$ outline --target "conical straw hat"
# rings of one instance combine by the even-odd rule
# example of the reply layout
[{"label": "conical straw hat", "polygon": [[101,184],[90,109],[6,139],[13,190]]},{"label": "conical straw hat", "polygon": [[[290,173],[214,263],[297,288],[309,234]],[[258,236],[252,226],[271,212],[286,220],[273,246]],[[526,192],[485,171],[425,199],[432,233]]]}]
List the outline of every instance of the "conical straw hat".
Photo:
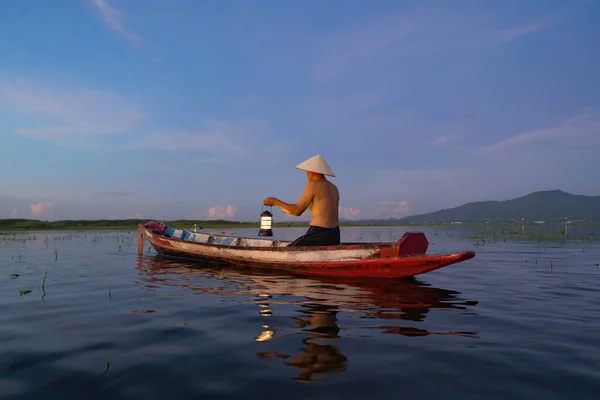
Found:
[{"label": "conical straw hat", "polygon": [[321,155],[318,154],[304,161],[296,166],[297,169],[318,173],[335,177],[333,172],[327,163]]}]

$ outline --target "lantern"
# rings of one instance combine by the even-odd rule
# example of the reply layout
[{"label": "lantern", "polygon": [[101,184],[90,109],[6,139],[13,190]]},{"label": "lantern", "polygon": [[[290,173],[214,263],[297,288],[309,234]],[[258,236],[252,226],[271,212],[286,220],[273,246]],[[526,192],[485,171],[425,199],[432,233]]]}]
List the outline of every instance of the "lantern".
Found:
[{"label": "lantern", "polygon": [[260,229],[258,235],[261,236],[273,236],[272,227],[272,221],[273,217],[272,213],[267,210],[266,210],[261,213],[260,218]]}]

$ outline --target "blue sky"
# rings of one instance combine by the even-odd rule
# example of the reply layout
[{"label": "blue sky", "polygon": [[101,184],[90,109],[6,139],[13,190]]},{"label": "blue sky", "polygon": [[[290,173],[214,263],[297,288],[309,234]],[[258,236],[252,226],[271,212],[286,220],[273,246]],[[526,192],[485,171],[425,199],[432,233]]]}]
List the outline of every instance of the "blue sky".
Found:
[{"label": "blue sky", "polygon": [[[301,194],[307,177],[293,166],[318,153],[324,156],[337,176],[333,179],[341,191],[341,216],[352,219],[402,216],[456,206],[470,201],[513,198],[538,190],[559,189],[578,194],[600,195],[598,152],[600,148],[600,72],[600,3],[592,1],[569,2],[548,0],[485,2],[450,2],[329,0],[324,2],[152,0],[42,0],[3,2],[0,22],[0,216],[48,219],[79,218],[219,218],[257,221],[263,199],[271,195],[293,203]],[[276,219],[292,219],[279,210],[275,210]]]}]

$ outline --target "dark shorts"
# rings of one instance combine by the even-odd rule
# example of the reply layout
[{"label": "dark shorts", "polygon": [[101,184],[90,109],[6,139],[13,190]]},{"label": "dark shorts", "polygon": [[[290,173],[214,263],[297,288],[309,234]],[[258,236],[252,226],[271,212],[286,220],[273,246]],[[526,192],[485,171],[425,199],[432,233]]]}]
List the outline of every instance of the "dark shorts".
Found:
[{"label": "dark shorts", "polygon": [[291,246],[311,246],[334,245],[340,245],[340,231],[339,226],[334,228],[326,228],[315,226],[310,226],[308,230],[305,234],[288,245]]}]

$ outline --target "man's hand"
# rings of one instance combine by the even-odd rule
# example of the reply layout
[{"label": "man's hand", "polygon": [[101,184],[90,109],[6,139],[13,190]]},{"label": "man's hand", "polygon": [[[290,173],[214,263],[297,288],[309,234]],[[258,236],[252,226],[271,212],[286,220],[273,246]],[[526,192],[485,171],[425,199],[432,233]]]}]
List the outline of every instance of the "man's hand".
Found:
[{"label": "man's hand", "polygon": [[276,198],[271,197],[267,197],[266,199],[265,197],[263,204],[266,206],[274,206],[276,202]]}]

